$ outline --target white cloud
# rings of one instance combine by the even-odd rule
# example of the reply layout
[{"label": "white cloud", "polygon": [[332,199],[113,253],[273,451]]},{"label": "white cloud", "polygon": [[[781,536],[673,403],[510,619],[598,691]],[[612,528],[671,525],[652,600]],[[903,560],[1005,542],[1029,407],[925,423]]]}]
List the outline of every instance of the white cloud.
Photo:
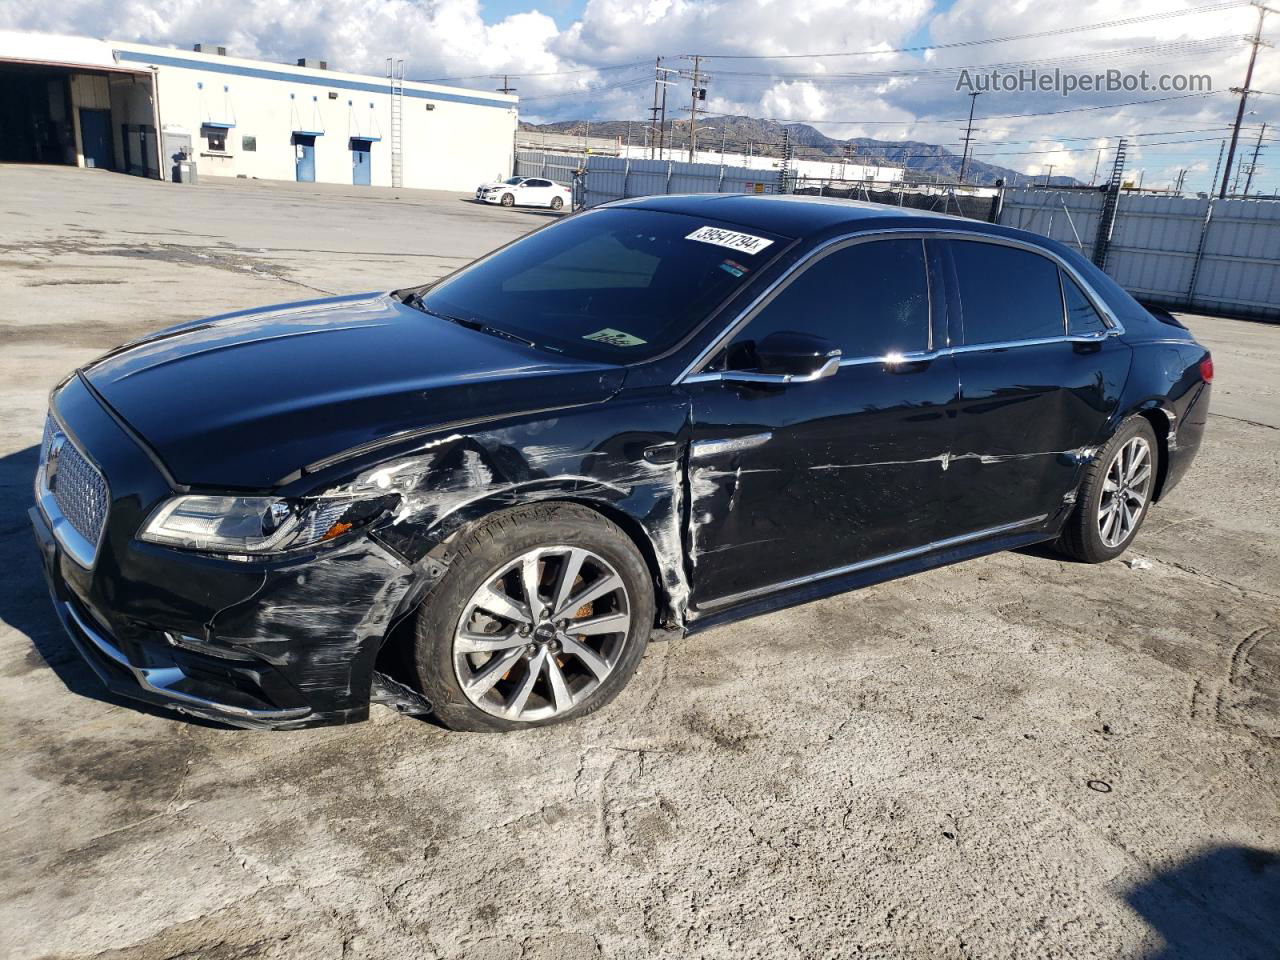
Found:
[{"label": "white cloud", "polygon": [[[968,99],[955,85],[954,67],[1018,60],[1085,56],[1093,59],[1064,64],[1063,68],[1209,72],[1218,91],[1241,82],[1246,49],[1238,38],[1251,30],[1255,13],[1248,7],[1024,41],[950,48],[945,44],[1034,32],[1169,11],[1169,0],[1093,0],[1065,5],[959,0],[938,14],[932,0],[640,0],[589,0],[580,17],[562,30],[543,12],[522,13],[486,24],[479,0],[8,0],[0,5],[0,27],[79,34],[186,47],[194,41],[225,41],[235,54],[287,62],[301,56],[325,57],[334,68],[381,74],[386,56],[404,57],[411,78],[476,77],[464,82],[484,89],[498,86],[488,74],[517,73],[524,118],[645,118],[652,95],[652,59],[659,54],[672,57],[667,65],[689,67],[675,56],[691,52],[761,56],[874,51],[860,56],[708,60],[710,111],[813,121],[828,135],[920,140],[959,148],[962,126],[931,121],[966,116]],[[1088,178],[1096,159],[1096,146],[1133,133],[1186,130],[1225,125],[1234,117],[1230,94],[1115,109],[1022,116],[1117,101],[1148,99],[1158,94],[1081,94],[1067,100],[1050,94],[996,92],[979,97],[974,150],[978,158],[1025,170],[1046,169]],[[1146,138],[1150,146],[1136,151],[1153,170],[1175,165],[1212,168],[1217,142],[1154,146],[1158,138]],[[1261,89],[1280,90],[1280,55],[1264,49],[1253,84]],[[1215,49],[1187,47],[1124,57],[1114,51],[1234,35]],[[1251,120],[1280,120],[1280,97],[1262,97]],[[669,89],[669,116],[682,116],[688,91],[684,80]],[[891,53],[897,47],[922,45],[935,45],[917,54]],[[638,65],[624,69],[601,69],[629,61]],[[1198,139],[1183,133],[1166,139]]]}]

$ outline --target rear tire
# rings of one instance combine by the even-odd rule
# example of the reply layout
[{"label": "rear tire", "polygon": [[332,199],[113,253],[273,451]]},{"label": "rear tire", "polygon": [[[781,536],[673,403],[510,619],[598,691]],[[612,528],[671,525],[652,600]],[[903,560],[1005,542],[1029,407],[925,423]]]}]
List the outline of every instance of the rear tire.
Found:
[{"label": "rear tire", "polygon": [[504,193],[501,199],[501,204],[505,207],[510,207],[514,205],[514,196],[509,193]]},{"label": "rear tire", "polygon": [[550,205],[551,209],[558,211],[564,207],[564,198],[557,196],[552,198]]},{"label": "rear tire", "polygon": [[1151,505],[1159,466],[1159,449],[1153,429],[1144,417],[1136,416],[1124,422],[1087,468],[1077,496],[1077,504],[1055,544],[1059,551],[1082,562],[1097,563],[1108,561],[1124,553],[1132,543]]},{"label": "rear tire", "polygon": [[638,667],[654,623],[654,585],[648,566],[634,543],[616,524],[592,510],[573,503],[551,502],[508,509],[492,515],[461,537],[447,572],[432,590],[417,613],[414,659],[418,680],[439,721],[453,730],[508,731],[547,725],[585,716],[604,706],[618,694]]}]

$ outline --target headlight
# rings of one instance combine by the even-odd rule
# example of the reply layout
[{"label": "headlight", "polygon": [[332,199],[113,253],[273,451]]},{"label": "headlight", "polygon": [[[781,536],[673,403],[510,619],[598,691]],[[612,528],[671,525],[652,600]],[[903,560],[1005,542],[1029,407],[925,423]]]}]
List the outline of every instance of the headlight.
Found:
[{"label": "headlight", "polygon": [[193,550],[239,555],[265,555],[308,546],[334,539],[375,517],[398,498],[383,496],[369,499],[327,498],[301,501],[274,497],[253,497],[202,495],[185,495],[172,498],[160,506],[144,525],[139,536],[144,541]]}]

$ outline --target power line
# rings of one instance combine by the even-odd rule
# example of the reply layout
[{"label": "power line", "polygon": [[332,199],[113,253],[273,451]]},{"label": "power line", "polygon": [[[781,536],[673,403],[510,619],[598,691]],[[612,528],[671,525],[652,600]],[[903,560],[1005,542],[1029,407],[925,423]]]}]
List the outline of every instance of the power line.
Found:
[{"label": "power line", "polygon": [[[813,82],[846,82],[850,80],[880,81],[897,77],[908,77],[914,79],[948,79],[962,71],[978,72],[1002,69],[1010,70],[1032,66],[1042,66],[1116,59],[1128,59],[1146,54],[1169,53],[1180,64],[1189,55],[1214,53],[1233,47],[1240,42],[1240,35],[1231,34],[1197,40],[1185,40],[1105,51],[1098,51],[1065,56],[969,64],[961,64],[851,72],[791,72],[736,70],[717,70],[717,76],[739,79],[802,80]],[[1166,61],[1147,61],[1149,65]]]},{"label": "power line", "polygon": [[521,103],[526,103],[560,99],[578,96],[584,96],[641,85],[647,85],[651,80],[645,76],[609,84],[552,94],[548,94],[522,98]]},{"label": "power line", "polygon": [[[1064,147],[1034,150],[1006,151],[999,151],[992,153],[975,154],[975,156],[1006,156],[1082,152],[1093,152],[1099,148],[1091,146],[1084,147]],[[1145,149],[1161,146],[1191,144],[1195,143],[1220,142],[1221,137],[1209,137],[1184,140],[1154,142],[1137,145]]]},{"label": "power line", "polygon": [[[540,77],[562,76],[628,69],[646,65],[648,61],[635,61],[630,63],[614,64],[555,71],[512,73],[504,75],[516,79],[524,79]],[[447,83],[468,80],[482,80],[494,78],[493,74],[429,78],[417,82],[436,83]]]},{"label": "power line", "polygon": [[702,54],[703,59],[726,59],[759,60],[801,59],[825,58],[848,56],[876,56],[895,53],[910,53],[977,46],[1062,35],[1207,13],[1217,12],[1250,5],[1248,0],[1230,0],[1228,2],[1126,18],[1092,24],[1086,24],[1024,34],[891,49],[882,48],[840,52],[796,54]]},{"label": "power line", "polygon": [[[1113,109],[1196,98],[1210,97],[1226,91],[1212,91],[1207,93],[1185,94],[1111,104],[1104,104],[1056,110],[1016,114],[993,115],[983,118],[987,120],[1034,118],[1080,112]],[[792,118],[768,117],[758,119],[781,123],[825,124],[834,125],[878,125],[901,126],[931,125],[967,122],[967,117],[936,119],[867,120],[863,119],[841,120],[826,118]],[[724,116],[721,112],[707,115]]]}]

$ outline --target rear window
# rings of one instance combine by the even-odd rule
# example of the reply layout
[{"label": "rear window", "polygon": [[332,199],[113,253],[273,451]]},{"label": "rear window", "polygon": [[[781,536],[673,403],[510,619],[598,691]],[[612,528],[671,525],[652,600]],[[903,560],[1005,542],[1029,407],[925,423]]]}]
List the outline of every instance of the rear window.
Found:
[{"label": "rear window", "polygon": [[1106,331],[1106,323],[1076,282],[1063,271],[1061,277],[1064,301],[1067,312],[1069,334],[1076,335],[1094,334]]},{"label": "rear window", "polygon": [[726,300],[750,282],[787,245],[784,237],[754,229],[724,224],[679,214],[613,207],[576,216],[536,232],[425,292],[422,302],[432,313],[512,334],[549,350],[582,359],[630,363],[653,357],[675,345]]},{"label": "rear window", "polygon": [[1008,246],[984,241],[951,241],[951,245],[961,300],[965,344],[980,344],[1057,337],[1064,335],[1064,310],[1057,265],[1045,256]]}]

